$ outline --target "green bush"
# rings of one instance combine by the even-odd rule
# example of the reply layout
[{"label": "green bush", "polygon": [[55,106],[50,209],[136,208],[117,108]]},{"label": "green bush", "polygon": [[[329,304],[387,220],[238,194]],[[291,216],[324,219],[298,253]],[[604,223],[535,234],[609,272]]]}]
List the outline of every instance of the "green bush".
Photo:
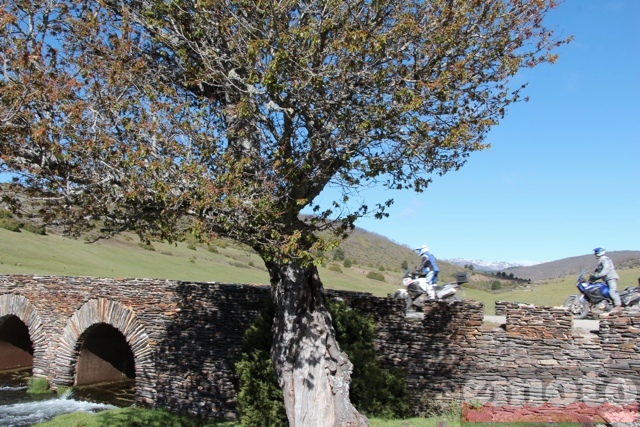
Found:
[{"label": "green bush", "polygon": [[388,418],[405,418],[411,416],[412,411],[406,384],[406,374],[398,369],[383,369],[377,359],[374,346],[375,332],[375,321],[372,314],[362,315],[349,307],[343,302],[330,302],[328,308],[332,317],[337,339],[342,350],[346,352],[353,365],[352,380],[350,391],[350,398],[355,407],[361,412],[369,416]]},{"label": "green bush", "polygon": [[337,272],[341,273],[343,272],[341,268],[338,264],[331,264],[328,266],[328,270]]},{"label": "green bush", "polygon": [[255,321],[245,333],[243,343],[240,350],[240,355],[235,365],[236,374],[238,379],[238,407],[240,414],[241,425],[246,426],[259,427],[263,426],[284,427],[289,426],[283,402],[283,394],[278,384],[270,357],[270,351],[272,339],[271,329],[274,313],[274,306],[269,300],[265,307]]},{"label": "green bush", "polygon": [[42,235],[46,235],[46,228],[43,226],[39,226],[35,224],[31,223],[25,223],[22,228],[25,230],[34,234]]},{"label": "green bush", "polygon": [[6,217],[0,217],[0,228],[2,228],[15,232],[20,232],[20,228],[22,227],[22,223],[12,218]]},{"label": "green bush", "polygon": [[49,386],[49,384],[46,378],[32,377],[28,379],[28,386],[27,393],[32,394],[42,394],[53,393]]},{"label": "green bush", "polygon": [[228,263],[232,266],[243,269],[247,269],[251,267],[250,266],[242,262],[239,262],[236,261]]},{"label": "green bush", "polygon": [[383,274],[378,272],[372,271],[370,271],[367,275],[366,277],[370,279],[376,280],[380,281],[385,282],[385,278]]},{"label": "green bush", "polygon": [[350,268],[352,265],[352,261],[348,258],[343,261],[343,266],[346,268]]},{"label": "green bush", "polygon": [[[375,323],[372,315],[362,316],[342,302],[329,302],[328,307],[331,314],[338,342],[354,365],[350,393],[351,401],[359,411],[369,416],[405,418],[411,415],[411,407],[404,373],[399,370],[389,370],[381,368],[376,358],[373,342],[375,337]],[[278,385],[270,358],[270,350],[272,339],[271,329],[274,312],[273,304],[269,302],[255,322],[247,331],[235,367],[238,380],[238,407],[241,415],[240,419],[243,426],[288,426],[283,401],[282,392]]]},{"label": "green bush", "polygon": [[13,214],[9,211],[4,209],[0,209],[0,218],[13,218]]}]

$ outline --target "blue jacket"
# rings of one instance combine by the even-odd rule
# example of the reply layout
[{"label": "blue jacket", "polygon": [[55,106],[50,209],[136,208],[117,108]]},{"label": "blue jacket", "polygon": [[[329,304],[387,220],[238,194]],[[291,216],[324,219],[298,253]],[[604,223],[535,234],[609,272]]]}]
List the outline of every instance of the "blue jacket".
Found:
[{"label": "blue jacket", "polygon": [[420,267],[417,269],[420,271],[424,271],[426,267],[427,268],[428,268],[436,273],[440,271],[438,265],[437,267],[436,259],[430,252],[426,252],[422,257],[422,261]]}]

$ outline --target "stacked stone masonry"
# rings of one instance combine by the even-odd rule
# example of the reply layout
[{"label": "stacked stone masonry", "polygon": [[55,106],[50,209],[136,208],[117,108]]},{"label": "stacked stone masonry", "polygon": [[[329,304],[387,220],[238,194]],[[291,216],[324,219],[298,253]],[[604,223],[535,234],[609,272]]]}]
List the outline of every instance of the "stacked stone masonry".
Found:
[{"label": "stacked stone masonry", "polygon": [[[636,401],[640,382],[640,313],[625,313],[601,320],[597,333],[574,334],[571,317],[565,309],[506,303],[496,304],[506,317],[506,325],[488,330],[483,327],[484,305],[475,301],[431,302],[425,306],[423,319],[406,315],[402,301],[345,291],[327,291],[327,298],[343,298],[354,310],[375,316],[377,337],[375,343],[380,360],[385,366],[402,368],[406,373],[415,412],[420,413],[435,402],[490,402],[494,405],[599,405],[605,403],[624,406]],[[140,405],[163,407],[176,412],[186,412],[204,417],[234,418],[236,414],[236,394],[233,361],[246,329],[256,317],[270,293],[268,286],[213,283],[195,283],[164,280],[6,275],[0,277],[0,327],[9,316],[16,316],[26,325],[33,345],[33,375],[49,379],[54,387],[73,384],[78,354],[88,329],[97,324],[108,324],[120,331],[131,347],[135,359],[136,399]]]}]

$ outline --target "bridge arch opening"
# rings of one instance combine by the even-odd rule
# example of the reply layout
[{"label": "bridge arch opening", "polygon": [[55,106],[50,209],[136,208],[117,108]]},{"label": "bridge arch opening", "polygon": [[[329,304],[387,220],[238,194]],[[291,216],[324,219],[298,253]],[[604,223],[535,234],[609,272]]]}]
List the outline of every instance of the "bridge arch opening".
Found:
[{"label": "bridge arch opening", "polygon": [[0,371],[5,370],[33,368],[34,348],[27,325],[16,315],[9,315],[0,318]]},{"label": "bridge arch opening", "polygon": [[135,378],[135,361],[133,353],[123,334],[117,328],[105,323],[99,323],[88,328],[80,339],[80,347],[76,366],[75,385],[79,386],[121,381]]}]

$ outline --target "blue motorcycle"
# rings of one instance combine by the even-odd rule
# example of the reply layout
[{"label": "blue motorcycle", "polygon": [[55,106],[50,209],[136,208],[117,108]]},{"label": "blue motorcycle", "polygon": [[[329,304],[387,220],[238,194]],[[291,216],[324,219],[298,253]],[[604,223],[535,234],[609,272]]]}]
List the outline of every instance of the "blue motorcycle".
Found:
[{"label": "blue motorcycle", "polygon": [[[581,294],[573,294],[565,300],[563,307],[568,307],[570,311],[576,319],[582,319],[588,316],[593,307],[594,311],[602,312],[602,313],[611,311],[614,307],[612,298],[610,297],[608,285],[604,282],[599,282],[585,279],[585,271],[582,271],[578,277],[576,285]],[[623,307],[637,306],[640,300],[640,287],[628,287],[622,291],[618,292]]]}]

